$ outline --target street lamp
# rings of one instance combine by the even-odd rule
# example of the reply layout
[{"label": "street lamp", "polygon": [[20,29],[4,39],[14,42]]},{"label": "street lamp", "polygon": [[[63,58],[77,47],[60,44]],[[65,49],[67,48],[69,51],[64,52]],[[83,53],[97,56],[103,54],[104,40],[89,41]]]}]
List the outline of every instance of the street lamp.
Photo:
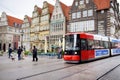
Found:
[{"label": "street lamp", "polygon": [[60,44],[61,46],[59,47],[62,47],[63,52],[65,48],[65,36],[63,35],[64,36],[60,38]]},{"label": "street lamp", "polygon": [[23,36],[24,32],[25,31],[21,30],[21,46],[23,46]]}]

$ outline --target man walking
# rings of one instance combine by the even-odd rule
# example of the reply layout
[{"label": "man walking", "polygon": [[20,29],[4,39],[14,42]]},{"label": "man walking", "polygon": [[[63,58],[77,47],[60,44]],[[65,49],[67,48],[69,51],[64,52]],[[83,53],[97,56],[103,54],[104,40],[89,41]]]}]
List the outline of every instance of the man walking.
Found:
[{"label": "man walking", "polygon": [[21,56],[22,50],[20,46],[17,52],[18,54],[18,60],[21,60]]},{"label": "man walking", "polygon": [[37,54],[37,49],[34,45],[33,48],[33,52],[32,50],[33,56],[33,60],[34,62],[36,58],[36,63],[38,61]]}]

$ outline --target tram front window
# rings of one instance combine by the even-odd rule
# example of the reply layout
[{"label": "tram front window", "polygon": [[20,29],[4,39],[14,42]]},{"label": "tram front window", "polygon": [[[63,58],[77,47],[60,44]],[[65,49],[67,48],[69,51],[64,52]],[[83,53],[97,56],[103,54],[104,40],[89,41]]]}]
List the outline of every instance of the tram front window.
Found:
[{"label": "tram front window", "polygon": [[65,38],[65,42],[66,40],[65,45],[65,49],[66,51],[70,51],[73,50],[71,51],[79,50],[79,46],[77,38],[77,34],[73,35],[66,35]]}]

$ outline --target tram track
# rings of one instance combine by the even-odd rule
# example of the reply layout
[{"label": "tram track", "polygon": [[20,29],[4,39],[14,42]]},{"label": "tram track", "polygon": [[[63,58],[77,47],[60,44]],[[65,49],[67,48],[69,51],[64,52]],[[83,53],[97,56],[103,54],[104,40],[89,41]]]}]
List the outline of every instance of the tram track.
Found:
[{"label": "tram track", "polygon": [[[92,65],[94,66],[90,66],[85,69],[79,71],[75,73],[73,73],[63,77],[60,79],[58,80],[65,80],[63,79],[67,80],[65,79],[68,78],[74,75],[79,74],[81,73],[82,75],[82,72],[89,70],[89,68],[93,67],[91,68],[93,68],[101,66],[101,64],[100,64],[96,66]],[[120,64],[117,65],[108,71],[98,78],[96,79],[91,79],[94,80],[101,80],[101,78],[102,78],[106,75],[113,71],[114,70],[118,67],[120,66]],[[105,64],[109,62],[107,62],[102,63]],[[85,78],[84,80],[86,80]],[[89,80],[90,80],[90,79],[89,78]]]},{"label": "tram track", "polygon": [[[44,74],[53,72],[64,69],[69,68],[75,66],[77,66],[79,64],[71,64],[73,65],[63,67],[61,68],[54,69],[52,70],[39,73],[27,76],[16,79],[17,80],[21,80],[29,78],[36,76],[38,76]],[[83,69],[85,70],[82,70],[78,72],[75,72],[78,73],[86,70],[88,69]],[[86,65],[87,65],[86,61],[85,63],[80,63]],[[80,66],[84,66],[82,65],[80,65]],[[69,75],[70,76],[73,74]],[[66,77],[68,77],[67,75]],[[59,64],[60,64],[60,63],[59,62]],[[100,64],[101,64],[101,63],[100,62]],[[90,67],[91,67],[91,66],[90,65]],[[74,74],[75,74],[76,73],[74,73]],[[65,77],[64,76],[64,78],[65,78]],[[63,78],[62,77],[62,79],[63,79]]]},{"label": "tram track", "polygon": [[72,65],[60,68],[51,70],[49,71],[47,71],[35,74],[24,77],[17,79],[15,80],[20,80],[32,77],[37,76],[39,75],[48,73],[53,72],[59,70],[60,70],[71,67],[75,66],[75,64],[72,64]]},{"label": "tram track", "polygon": [[[74,75],[77,74],[81,73],[88,70],[92,67],[93,68],[97,66],[95,65],[100,66],[101,64],[100,62],[99,64],[97,64],[91,65],[82,70],[76,72],[63,77],[60,79],[58,80],[62,80],[66,78]],[[106,62],[102,63],[104,64],[108,63]],[[90,61],[90,63],[91,63],[91,62]],[[89,63],[88,62],[88,64],[89,64]]]},{"label": "tram track", "polygon": [[97,79],[97,80],[101,80],[101,78],[102,78],[113,71],[114,70],[120,66],[120,64],[118,64],[118,65],[111,69],[107,72],[98,78]]},{"label": "tram track", "polygon": [[[81,73],[90,69],[89,68],[91,68],[91,67],[93,68],[96,67],[96,65],[99,66],[101,65],[101,63],[103,64],[105,64],[109,62],[109,60],[106,60],[105,62],[104,61],[98,62],[98,63],[94,63],[94,64],[92,64],[93,62],[83,63],[79,65],[73,64],[72,65],[69,65],[64,67],[58,68],[57,69],[53,69],[54,70],[44,71],[44,72],[40,72],[41,73],[33,74],[33,75],[25,76],[25,77],[18,78],[17,80],[23,80],[23,79],[27,79],[28,78],[28,79],[32,77],[36,77],[36,76],[44,75],[49,73],[52,73],[52,72],[57,72],[57,71],[63,70],[68,68],[71,68],[75,66],[79,67],[80,70],[79,71],[73,72],[73,73],[66,75],[58,79],[58,80],[62,80],[68,77],[75,75],[75,74],[78,74]],[[104,76],[103,74],[101,77],[98,78],[97,80],[99,80],[99,78],[101,78],[101,77]],[[120,66],[120,64],[116,66],[115,68],[117,67]],[[112,69],[108,72],[109,73],[111,70],[114,70],[114,69]],[[83,66],[87,66],[83,68]],[[107,73],[105,73],[105,76]],[[95,61],[96,62],[96,61]],[[91,64],[92,64],[92,65]]]},{"label": "tram track", "polygon": [[[99,64],[97,64],[97,66],[96,65],[96,64],[91,66],[88,67],[84,69],[74,73],[70,74],[59,79],[60,80],[64,80],[64,79],[74,75],[77,74],[79,74],[90,69],[92,66],[92,68],[96,67],[100,66],[101,66],[101,64],[100,62]],[[118,65],[111,69],[107,72],[101,76],[97,79],[94,80],[101,80],[99,79],[103,77],[115,69],[120,66],[120,64],[118,64]],[[109,62],[109,61],[102,63],[103,64],[105,64]]]}]

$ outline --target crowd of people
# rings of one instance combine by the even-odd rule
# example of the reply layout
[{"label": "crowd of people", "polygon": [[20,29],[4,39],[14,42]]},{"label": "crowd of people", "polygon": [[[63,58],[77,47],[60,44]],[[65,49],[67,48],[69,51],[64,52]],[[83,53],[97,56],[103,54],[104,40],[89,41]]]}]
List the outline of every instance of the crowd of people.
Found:
[{"label": "crowd of people", "polygon": [[[20,47],[16,50],[17,54],[18,60],[24,60],[25,54],[24,54],[26,50],[25,51],[25,47],[21,46],[18,46]],[[33,46],[33,49],[31,49],[32,56],[33,60],[32,58],[33,63],[35,60],[37,63],[38,60],[37,53],[38,55],[37,51],[38,53],[36,46]],[[16,55],[14,51],[11,47],[12,46],[9,46],[8,53],[8,57],[13,60],[15,60],[15,57]],[[57,51],[57,58],[60,59],[62,58],[62,48],[58,47],[56,53]]]},{"label": "crowd of people", "polygon": [[[23,49],[23,46],[19,46],[19,48],[17,50],[18,60],[23,60],[25,56],[25,53],[24,55],[25,51],[25,46]],[[10,47],[12,46],[9,46],[8,53],[8,58],[13,59],[11,60],[15,60],[15,55],[14,50]],[[31,52],[32,52],[33,60],[31,61],[36,61],[37,63],[38,59],[37,54],[37,49],[34,45],[33,48]]]}]

